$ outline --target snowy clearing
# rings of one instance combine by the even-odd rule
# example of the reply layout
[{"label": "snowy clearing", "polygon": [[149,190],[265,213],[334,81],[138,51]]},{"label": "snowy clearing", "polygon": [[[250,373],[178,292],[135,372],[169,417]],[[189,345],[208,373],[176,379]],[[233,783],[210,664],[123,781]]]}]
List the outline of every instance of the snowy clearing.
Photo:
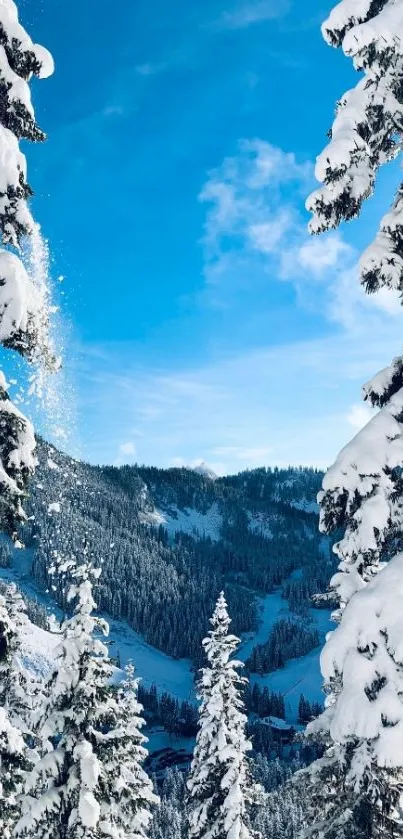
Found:
[{"label": "snowy clearing", "polygon": [[180,532],[201,538],[209,538],[213,541],[218,541],[220,538],[220,532],[223,520],[217,504],[218,503],[214,503],[205,514],[193,508],[187,508],[181,509],[174,507],[167,510],[157,509],[152,513],[148,514],[144,520],[155,526],[162,525],[167,531],[170,537],[174,537],[177,532]]},{"label": "snowy clearing", "polygon": [[262,512],[254,513],[248,512],[249,525],[249,529],[254,533],[256,533],[268,539],[273,539],[273,534],[270,526],[270,522],[272,518],[268,513]]},{"label": "snowy clearing", "polygon": [[136,674],[147,688],[156,683],[159,691],[165,691],[180,700],[194,699],[193,674],[191,670],[191,662],[187,660],[176,660],[163,653],[147,644],[142,637],[122,621],[111,619],[106,616],[110,625],[110,651],[112,656],[119,654],[122,669],[128,660],[132,659],[136,669]]}]

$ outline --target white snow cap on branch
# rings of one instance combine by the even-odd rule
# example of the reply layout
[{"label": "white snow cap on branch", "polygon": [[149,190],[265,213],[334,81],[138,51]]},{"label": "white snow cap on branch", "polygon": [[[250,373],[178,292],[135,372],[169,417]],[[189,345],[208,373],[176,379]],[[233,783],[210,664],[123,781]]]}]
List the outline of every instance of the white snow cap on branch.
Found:
[{"label": "white snow cap on branch", "polygon": [[47,78],[53,74],[54,70],[54,62],[51,53],[41,45],[33,43],[27,33],[18,20],[18,11],[14,0],[0,0],[0,21],[10,41],[14,39],[19,42],[21,51],[33,53],[39,65],[36,74],[39,78]]},{"label": "white snow cap on branch", "polygon": [[[318,499],[321,505],[320,516],[320,527],[323,532],[330,532],[341,526],[345,527],[344,537],[333,547],[341,561],[338,572],[330,582],[343,603],[348,602],[353,593],[363,586],[379,568],[383,547],[401,518],[402,514],[401,504],[396,489],[397,472],[403,462],[403,387],[391,397],[389,401],[341,451],[334,464],[325,475]],[[378,388],[389,383],[394,372],[383,372],[366,387]]]},{"label": "white snow cap on branch", "polygon": [[[327,683],[342,673],[343,679],[341,690],[336,703],[329,708],[326,716],[332,738],[336,742],[353,742],[357,739],[366,741],[366,770],[374,760],[380,767],[394,768],[402,766],[403,742],[403,637],[403,554],[399,554],[391,560],[363,590],[355,594],[345,609],[342,622],[329,636],[321,657],[321,669]],[[358,773],[363,751],[352,765],[352,773]]]},{"label": "white snow cap on branch", "polygon": [[17,333],[28,333],[35,330],[35,323],[43,318],[43,311],[45,303],[43,291],[34,285],[20,259],[8,251],[0,250],[0,343],[9,342]]},{"label": "white snow cap on branch", "polygon": [[[401,79],[403,75],[403,0],[343,0],[333,10],[322,28],[323,35],[331,45],[342,48],[345,54],[351,58],[356,69],[365,73],[354,88],[341,96],[332,128],[330,141],[317,160],[315,174],[322,185],[307,199],[307,208],[313,215],[310,226],[311,232],[316,233],[339,226],[340,222],[358,216],[363,202],[372,194],[378,168],[401,152],[403,135],[403,99],[401,93]],[[378,234],[360,260],[360,270],[362,281],[368,292],[374,292],[383,287],[403,291],[403,197],[400,189],[392,207],[382,220]]]},{"label": "white snow cap on branch", "polygon": [[374,406],[383,407],[394,394],[403,387],[403,357],[400,356],[393,359],[391,364],[379,372],[369,381],[363,387],[363,393],[364,399],[369,401]]}]

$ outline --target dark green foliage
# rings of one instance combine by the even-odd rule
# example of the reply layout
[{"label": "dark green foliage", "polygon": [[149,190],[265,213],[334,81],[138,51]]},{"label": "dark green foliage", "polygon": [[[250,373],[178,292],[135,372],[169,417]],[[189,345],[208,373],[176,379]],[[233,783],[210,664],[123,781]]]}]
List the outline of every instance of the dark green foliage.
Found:
[{"label": "dark green foliage", "polygon": [[250,657],[246,663],[250,671],[261,674],[274,671],[284,666],[288,660],[305,655],[319,645],[319,635],[317,630],[305,626],[301,623],[288,619],[281,619],[272,626],[268,640],[264,644],[258,645],[254,648]]},{"label": "dark green foliage", "polygon": [[299,702],[298,715],[298,720],[301,724],[305,724],[309,722],[318,716],[323,710],[323,706],[319,703],[314,702],[312,703],[307,700],[304,695],[301,694]]},{"label": "dark green foliage", "polygon": [[252,686],[249,682],[246,686],[243,698],[246,710],[250,713],[254,713],[259,717],[273,716],[278,718],[285,719],[285,710],[284,699],[281,694],[269,690],[267,686],[262,688],[256,683]]},{"label": "dark green foliage", "polygon": [[139,683],[138,694],[139,701],[146,711],[145,715],[149,723],[156,724],[161,724],[168,733],[186,737],[191,737],[196,735],[198,723],[198,711],[196,705],[186,701],[178,702],[178,700],[165,692],[158,694],[156,686],[153,684],[149,690]]},{"label": "dark green foliage", "polygon": [[11,557],[12,555],[10,547],[8,543],[4,541],[5,542],[0,542],[0,568],[9,568],[11,565]]},{"label": "dark green foliage", "polygon": [[[303,806],[290,784],[291,777],[302,765],[298,758],[286,762],[277,758],[272,760],[260,754],[253,760],[253,776],[269,795],[264,807],[256,808],[252,823],[254,829],[261,833],[262,839],[296,839],[303,820]],[[149,839],[188,839],[186,811],[186,776],[177,769],[168,769],[159,786],[160,803],[155,811]]]},{"label": "dark green foliage", "polygon": [[[151,644],[175,657],[190,657],[198,667],[201,663],[201,640],[218,593],[224,584],[236,634],[255,630],[257,623],[255,592],[269,592],[284,583],[292,572],[298,570],[298,584],[302,593],[289,601],[300,612],[307,606],[309,593],[323,590],[325,582],[320,575],[320,566],[328,563],[329,543],[317,534],[317,514],[297,507],[312,504],[321,476],[314,470],[257,470],[234,477],[213,480],[187,469],[164,470],[142,467],[94,467],[75,461],[40,442],[37,481],[32,483],[31,511],[36,521],[24,528],[24,541],[34,547],[33,571],[37,582],[53,591],[59,603],[64,606],[64,582],[49,577],[48,569],[54,551],[60,556],[78,554],[85,539],[90,554],[103,563],[103,572],[96,593],[97,605],[115,618],[123,618]],[[170,537],[164,528],[153,525],[155,507],[174,519],[177,510],[194,509],[202,513],[208,512],[214,503],[221,516],[222,526],[219,541],[183,533]],[[48,514],[49,502],[61,503],[61,514]],[[260,516],[264,522],[259,533]]]}]

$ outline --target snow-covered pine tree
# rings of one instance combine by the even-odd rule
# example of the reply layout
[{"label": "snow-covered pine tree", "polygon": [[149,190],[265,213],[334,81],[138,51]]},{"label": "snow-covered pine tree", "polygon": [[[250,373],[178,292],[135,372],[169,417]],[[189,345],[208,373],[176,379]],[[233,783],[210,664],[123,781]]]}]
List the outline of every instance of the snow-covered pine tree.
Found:
[{"label": "snow-covered pine tree", "polygon": [[28,620],[26,606],[19,590],[15,584],[8,584],[0,583],[0,602],[1,606],[0,631],[0,648],[4,648],[4,657],[3,662],[0,666],[0,706],[6,708],[11,721],[24,736],[28,736],[32,741],[32,735],[37,719],[37,706],[42,702],[42,683],[34,673],[29,673],[24,665],[21,643],[24,636],[29,633],[31,624]]},{"label": "snow-covered pine tree", "polygon": [[[364,201],[372,194],[378,168],[400,154],[402,148],[403,126],[403,23],[401,3],[394,0],[342,0],[333,10],[322,26],[323,36],[330,45],[342,48],[345,55],[352,59],[354,67],[362,73],[358,84],[341,98],[330,134],[330,142],[317,159],[315,173],[317,178],[323,185],[308,198],[307,207],[313,214],[310,231],[316,233],[336,227],[342,222],[358,215]],[[384,287],[403,290],[403,188],[400,188],[390,211],[382,220],[379,232],[374,242],[363,255],[361,262],[361,280],[369,293]]]},{"label": "snow-covered pine tree", "polygon": [[6,839],[10,839],[19,814],[18,796],[23,790],[24,773],[30,766],[28,749],[22,733],[29,734],[29,698],[28,681],[24,674],[19,656],[21,626],[26,619],[24,607],[15,586],[3,586],[0,593],[0,835]]},{"label": "snow-covered pine tree", "polygon": [[[140,766],[145,754],[140,729],[142,722],[139,716],[140,708],[133,693],[133,685],[126,685],[116,693],[111,686],[113,671],[107,648],[97,635],[109,633],[107,624],[94,615],[93,582],[100,574],[86,558],[78,568],[74,560],[63,563],[62,570],[73,578],[67,599],[75,604],[73,615],[65,620],[61,629],[62,638],[55,668],[48,686],[49,697],[40,729],[41,736],[49,741],[49,751],[37,762],[28,778],[21,802],[22,815],[16,827],[16,836],[33,839],[144,839],[149,817],[149,808],[154,800],[150,782]],[[128,718],[132,711],[135,715],[133,719]]]},{"label": "snow-covered pine tree", "polygon": [[[32,193],[27,181],[26,160],[19,148],[19,139],[35,141],[46,139],[36,122],[30,96],[29,81],[33,75],[43,79],[53,73],[53,61],[46,49],[32,42],[18,20],[17,8],[13,0],[0,0],[0,231],[3,247],[0,251],[0,345],[17,351],[30,362],[41,362],[51,369],[57,368],[48,333],[49,295],[43,283],[36,282],[31,271],[26,269],[21,258],[22,248],[29,248],[38,243],[40,234],[28,207],[27,200]],[[35,466],[35,440],[31,424],[8,398],[6,378],[0,373],[0,527],[10,533],[15,533],[17,523],[25,518],[22,503],[28,479]]]},{"label": "snow-covered pine tree", "polygon": [[229,633],[230,620],[224,595],[220,593],[211,622],[213,628],[203,642],[209,665],[202,672],[199,688],[201,702],[199,728],[188,781],[189,839],[250,839],[253,833],[250,827],[248,812],[251,805],[257,801],[258,788],[252,783],[247,755],[252,746],[245,736],[246,719],[240,694],[245,679],[238,674],[241,663],[230,658],[239,645],[239,639]]},{"label": "snow-covered pine tree", "polygon": [[49,750],[35,766],[27,781],[21,803],[22,815],[16,827],[16,836],[42,839],[97,839],[100,813],[99,776],[100,766],[94,748],[94,735],[96,730],[102,727],[109,713],[108,684],[112,674],[106,646],[93,633],[106,634],[107,625],[92,614],[95,606],[92,594],[92,581],[99,575],[86,559],[80,567],[73,560],[63,563],[63,573],[69,573],[73,581],[69,589],[68,600],[75,603],[73,615],[65,620],[61,628],[61,642],[57,652],[57,660],[47,688],[48,700],[40,727],[42,738],[49,741]]},{"label": "snow-covered pine tree", "polygon": [[96,734],[98,755],[101,766],[100,783],[102,795],[100,819],[100,833],[113,839],[146,839],[151,818],[151,808],[158,803],[158,797],[154,794],[152,783],[142,766],[148,752],[144,746],[148,739],[140,732],[145,723],[141,715],[143,709],[137,698],[138,682],[134,675],[134,667],[129,663],[126,668],[126,678],[119,686],[111,702],[107,731]]},{"label": "snow-covered pine tree", "polygon": [[176,767],[166,769],[161,786],[161,796],[159,804],[156,808],[153,817],[150,829],[150,839],[188,839],[188,830],[186,814],[186,780],[184,774]]},{"label": "snow-covered pine tree", "polygon": [[[403,652],[398,640],[403,634],[402,611],[393,592],[402,590],[402,556],[393,556],[401,545],[403,516],[402,488],[403,438],[403,359],[398,358],[364,387],[364,397],[380,411],[344,449],[325,477],[319,498],[321,505],[321,531],[329,533],[342,529],[343,536],[334,549],[340,560],[339,569],[331,583],[340,598],[340,608],[335,616],[340,625],[329,637],[320,661],[328,697],[324,714],[307,729],[311,733],[322,738],[328,747],[324,757],[296,779],[301,784],[308,813],[308,824],[304,836],[332,839],[403,836],[403,750],[400,745],[400,729],[403,723]],[[324,184],[309,197],[306,207],[312,211],[311,232],[320,233],[358,215],[364,201],[373,191],[378,167],[399,154],[402,147],[403,113],[403,4],[394,0],[341,0],[322,27],[325,39],[348,55],[362,75],[356,87],[341,98],[328,145],[317,159],[316,176]],[[403,190],[399,190],[391,211],[383,218],[379,232],[360,260],[360,272],[365,291],[372,293],[384,288],[403,291]]]}]

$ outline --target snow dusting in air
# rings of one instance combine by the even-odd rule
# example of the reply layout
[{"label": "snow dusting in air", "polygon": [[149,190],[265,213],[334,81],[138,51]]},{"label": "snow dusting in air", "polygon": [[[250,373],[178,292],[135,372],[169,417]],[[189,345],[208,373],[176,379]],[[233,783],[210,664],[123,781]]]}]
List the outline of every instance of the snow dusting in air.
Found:
[{"label": "snow dusting in air", "polygon": [[25,254],[25,261],[29,275],[35,285],[41,292],[41,296],[46,302],[46,314],[49,320],[50,336],[48,340],[51,350],[56,360],[52,371],[45,365],[37,363],[31,375],[28,394],[23,394],[23,401],[30,401],[34,412],[39,414],[39,427],[46,439],[53,440],[59,445],[64,445],[69,441],[69,449],[76,435],[75,399],[72,386],[68,379],[63,362],[68,336],[68,329],[60,311],[53,301],[54,293],[50,273],[50,258],[48,245],[41,232],[39,225],[35,225],[28,251]]}]

